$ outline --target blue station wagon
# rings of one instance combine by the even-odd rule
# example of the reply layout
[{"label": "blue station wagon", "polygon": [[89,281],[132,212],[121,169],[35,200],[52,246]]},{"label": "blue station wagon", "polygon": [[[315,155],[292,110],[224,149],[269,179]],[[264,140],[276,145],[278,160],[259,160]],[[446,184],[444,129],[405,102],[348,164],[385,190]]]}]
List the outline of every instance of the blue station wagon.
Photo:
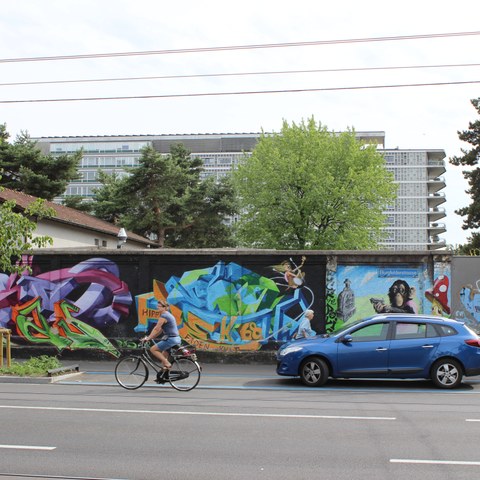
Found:
[{"label": "blue station wagon", "polygon": [[277,353],[277,374],[285,376],[299,376],[306,386],[322,386],[330,378],[362,378],[431,379],[436,386],[442,388],[453,388],[460,385],[464,376],[480,375],[480,339],[476,333],[460,321],[429,315],[397,314],[379,314],[347,325],[332,334],[327,334],[285,343]]}]

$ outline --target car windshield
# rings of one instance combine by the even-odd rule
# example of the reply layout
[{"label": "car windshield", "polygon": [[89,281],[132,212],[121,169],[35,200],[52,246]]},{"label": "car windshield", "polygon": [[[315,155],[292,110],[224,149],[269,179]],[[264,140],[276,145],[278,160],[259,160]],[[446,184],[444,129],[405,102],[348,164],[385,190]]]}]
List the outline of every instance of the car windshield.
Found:
[{"label": "car windshield", "polygon": [[[363,322],[368,319],[366,319],[364,318],[344,325],[339,329],[331,333],[336,336],[343,334],[343,332],[349,329],[353,326],[357,325]],[[326,335],[329,336],[331,335]]]}]

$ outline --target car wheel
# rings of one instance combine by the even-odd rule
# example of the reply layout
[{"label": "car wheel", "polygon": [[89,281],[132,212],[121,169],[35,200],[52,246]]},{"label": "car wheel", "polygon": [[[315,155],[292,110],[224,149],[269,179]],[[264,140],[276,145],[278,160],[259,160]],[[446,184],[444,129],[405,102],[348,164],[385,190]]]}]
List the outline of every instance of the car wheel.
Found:
[{"label": "car wheel", "polygon": [[449,389],[459,386],[462,381],[463,375],[462,368],[458,361],[451,359],[441,359],[434,363],[431,373],[431,378],[433,382],[437,387]]},{"label": "car wheel", "polygon": [[328,380],[329,372],[328,368],[326,364],[322,359],[315,357],[306,360],[301,364],[300,369],[300,376],[303,383],[308,386],[314,387],[323,385]]}]

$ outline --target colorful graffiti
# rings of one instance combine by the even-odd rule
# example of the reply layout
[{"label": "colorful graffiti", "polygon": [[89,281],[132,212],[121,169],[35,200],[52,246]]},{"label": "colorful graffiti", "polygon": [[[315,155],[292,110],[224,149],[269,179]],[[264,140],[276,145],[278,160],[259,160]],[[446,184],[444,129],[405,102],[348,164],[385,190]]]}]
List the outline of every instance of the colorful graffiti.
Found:
[{"label": "colorful graffiti", "polygon": [[[311,306],[314,294],[304,285],[304,273],[301,274],[301,282],[294,282],[294,288],[284,276],[285,282],[276,283],[277,277],[269,278],[258,274],[233,262],[226,264],[221,260],[215,266],[185,272],[181,277],[172,276],[167,282],[154,281],[154,292],[136,296],[138,319],[135,332],[146,332],[157,320],[155,309],[157,300],[167,300],[171,307],[171,312],[176,318],[182,338],[204,350],[257,350],[270,341],[285,341],[291,339],[297,327],[302,312]],[[295,276],[299,276],[300,268],[296,267]]]},{"label": "colorful graffiti", "polygon": [[115,356],[119,355],[118,351],[99,330],[119,322],[122,317],[127,315],[132,301],[132,297],[126,284],[119,279],[119,271],[115,262],[102,258],[91,258],[72,267],[38,274],[31,274],[15,275],[0,274],[0,327],[12,328],[12,333],[27,342],[37,344],[42,343],[56,346],[60,351],[65,348],[72,349],[97,348]]},{"label": "colorful graffiti", "polygon": [[480,322],[480,289],[479,287],[480,279],[478,279],[474,287],[472,284],[468,284],[461,287],[459,297],[464,310],[465,311],[457,312],[457,317],[458,317],[466,321],[466,323],[477,331],[479,330]]},{"label": "colorful graffiti", "polygon": [[[330,262],[327,267],[327,331],[333,331],[344,325],[377,313],[429,313],[445,316],[450,314],[448,289],[449,279],[447,275],[440,274],[432,285],[427,271],[422,267],[402,267],[357,265],[353,266],[338,265],[334,262]],[[449,268],[442,264],[442,271],[447,272]]]}]

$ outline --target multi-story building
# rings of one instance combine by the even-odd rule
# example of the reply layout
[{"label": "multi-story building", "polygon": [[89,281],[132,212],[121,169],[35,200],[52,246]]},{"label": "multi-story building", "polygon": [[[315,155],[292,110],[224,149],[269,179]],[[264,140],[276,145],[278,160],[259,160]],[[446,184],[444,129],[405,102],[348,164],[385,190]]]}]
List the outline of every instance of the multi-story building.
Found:
[{"label": "multi-story building", "polygon": [[[44,137],[36,139],[40,148],[46,153],[57,154],[74,153],[82,148],[83,154],[79,170],[80,178],[69,184],[64,196],[80,195],[87,198],[94,196],[94,189],[102,185],[98,182],[98,170],[126,176],[125,167],[138,166],[142,148],[150,144],[158,152],[168,154],[173,144],[183,144],[193,157],[202,158],[204,165],[204,176],[214,175],[218,177],[227,173],[236,164],[252,151],[260,137],[259,133],[235,134],[146,135],[122,136]],[[445,171],[445,152],[441,150],[411,150],[385,149],[385,132],[356,132],[357,138],[367,143],[375,143],[386,160],[387,168],[394,173],[395,181],[399,183],[398,197],[395,203],[387,209],[386,241],[381,244],[383,248],[393,250],[431,250],[445,247],[445,241],[438,236],[446,231],[445,225],[438,221],[446,216],[445,210],[439,206],[446,201],[444,194],[439,192],[446,186],[444,180],[441,176]]]}]

